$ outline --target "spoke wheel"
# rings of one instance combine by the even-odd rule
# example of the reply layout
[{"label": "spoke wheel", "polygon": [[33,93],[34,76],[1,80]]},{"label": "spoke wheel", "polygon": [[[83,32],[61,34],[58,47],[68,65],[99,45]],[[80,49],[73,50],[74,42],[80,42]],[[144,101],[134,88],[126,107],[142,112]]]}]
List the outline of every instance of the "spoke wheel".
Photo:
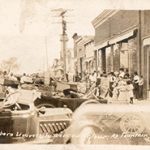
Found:
[{"label": "spoke wheel", "polygon": [[145,128],[143,122],[142,118],[141,117],[141,116],[134,114],[126,114],[128,115],[124,115],[121,119],[120,124],[120,128],[122,131],[123,132],[127,134],[138,134],[142,133]]}]

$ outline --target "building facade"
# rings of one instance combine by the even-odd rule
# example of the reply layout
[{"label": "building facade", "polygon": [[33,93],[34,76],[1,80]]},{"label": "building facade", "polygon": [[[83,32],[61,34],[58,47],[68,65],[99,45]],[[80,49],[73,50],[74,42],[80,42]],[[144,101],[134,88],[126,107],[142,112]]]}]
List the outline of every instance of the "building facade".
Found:
[{"label": "building facade", "polygon": [[139,75],[143,75],[145,83],[144,84],[144,95],[148,98],[150,94],[150,58],[149,50],[150,42],[149,35],[150,37],[150,22],[148,18],[150,17],[150,11],[148,10],[144,11],[138,10],[105,10],[98,16],[92,21],[93,26],[95,30],[95,45],[98,55],[98,67],[101,72],[106,71],[104,72],[118,71],[120,67],[121,68],[124,68],[128,70],[130,74],[132,74],[136,71],[137,71]]},{"label": "building facade", "polygon": [[94,56],[94,49],[95,51],[94,42],[94,36],[88,36],[84,41],[85,56],[85,65],[86,73],[89,73],[87,74],[92,73],[96,70],[96,63],[95,65],[96,58]]},{"label": "building facade", "polygon": [[87,73],[92,73],[95,69],[96,68],[95,65],[95,60],[96,60],[94,56],[94,49],[95,51],[94,44],[94,36],[79,36],[75,33],[73,36],[74,46],[74,57],[75,63],[74,61],[75,66],[76,67],[74,67],[76,71],[74,71],[82,76],[80,77],[85,77],[83,76]]}]

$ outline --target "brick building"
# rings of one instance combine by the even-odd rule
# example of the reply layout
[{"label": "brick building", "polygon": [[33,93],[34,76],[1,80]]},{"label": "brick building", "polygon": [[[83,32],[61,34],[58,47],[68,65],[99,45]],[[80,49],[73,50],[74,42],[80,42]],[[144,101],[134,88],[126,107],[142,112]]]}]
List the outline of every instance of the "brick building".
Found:
[{"label": "brick building", "polygon": [[150,11],[148,10],[143,11],[139,10],[105,10],[98,16],[92,21],[93,26],[95,30],[95,45],[98,55],[98,66],[100,70],[100,71],[104,71],[108,72],[113,71],[117,71],[122,67],[128,69],[130,74],[131,74],[135,71],[137,71],[139,75],[143,75],[144,77],[145,82],[144,87],[144,95],[148,98],[150,94],[150,58],[150,21],[149,19],[150,15]]}]

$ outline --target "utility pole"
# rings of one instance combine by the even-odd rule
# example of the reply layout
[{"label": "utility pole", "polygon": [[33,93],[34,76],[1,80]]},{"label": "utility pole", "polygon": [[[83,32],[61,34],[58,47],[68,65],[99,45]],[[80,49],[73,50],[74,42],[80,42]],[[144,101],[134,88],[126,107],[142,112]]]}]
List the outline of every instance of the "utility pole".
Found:
[{"label": "utility pole", "polygon": [[49,68],[48,61],[48,57],[47,44],[47,37],[45,35],[45,50],[46,60],[45,64],[46,62],[45,74],[44,72],[45,76],[44,80],[45,79],[44,81],[45,85],[49,85],[50,79],[49,71],[48,68]]},{"label": "utility pole", "polygon": [[67,43],[68,39],[66,31],[67,29],[67,23],[65,19],[65,15],[67,11],[66,10],[62,11],[62,13],[60,15],[62,20],[61,24],[62,22],[62,32],[60,40],[62,44],[62,48],[63,58],[63,64],[64,76],[65,78],[66,72],[66,53]]},{"label": "utility pole", "polygon": [[66,13],[71,9],[65,9],[61,8],[59,9],[55,9],[51,11],[56,11],[60,12],[58,16],[54,16],[56,17],[60,17],[61,18],[61,22],[60,22],[62,26],[62,31],[60,40],[61,44],[61,49],[60,58],[63,63],[63,68],[64,78],[66,75],[66,54],[67,44],[68,38],[66,30],[67,32],[67,25],[68,21],[67,23],[65,16],[66,18]]}]

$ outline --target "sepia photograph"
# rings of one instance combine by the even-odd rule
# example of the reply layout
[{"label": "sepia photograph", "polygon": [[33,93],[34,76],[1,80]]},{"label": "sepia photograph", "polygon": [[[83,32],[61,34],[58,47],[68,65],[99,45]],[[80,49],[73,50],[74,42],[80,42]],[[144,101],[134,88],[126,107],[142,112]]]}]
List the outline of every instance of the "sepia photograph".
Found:
[{"label": "sepia photograph", "polygon": [[150,149],[150,9],[148,0],[133,0],[132,2],[128,0],[57,0],[0,0],[0,104],[0,147],[4,150],[8,148],[20,150],[20,143],[24,145],[22,149],[59,149],[63,150],[78,149],[130,149]]}]

